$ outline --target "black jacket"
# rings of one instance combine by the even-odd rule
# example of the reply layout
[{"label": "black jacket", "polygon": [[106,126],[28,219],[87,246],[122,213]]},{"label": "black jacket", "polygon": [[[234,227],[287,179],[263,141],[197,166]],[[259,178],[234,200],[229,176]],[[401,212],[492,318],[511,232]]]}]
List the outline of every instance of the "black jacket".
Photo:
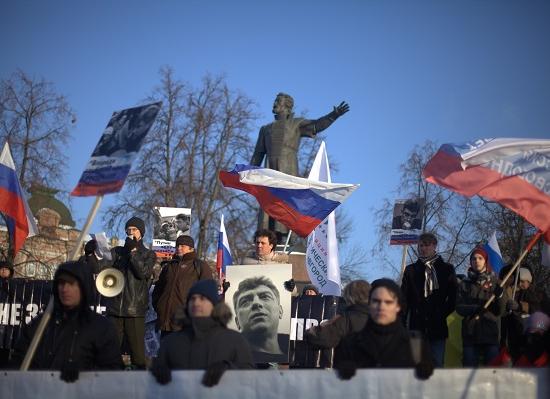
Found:
[{"label": "black jacket", "polygon": [[[30,369],[43,369],[60,370],[72,362],[80,370],[91,370],[122,369],[122,363],[119,344],[114,326],[109,319],[93,312],[89,306],[92,295],[92,278],[86,265],[75,262],[62,264],[57,270],[54,279],[53,289],[54,301],[54,311],[36,351]],[[64,310],[59,300],[57,286],[58,277],[62,272],[72,275],[78,280],[81,290],[81,303],[78,308],[68,311]],[[23,359],[40,321],[41,315],[24,329],[21,337],[16,346],[13,358],[14,365],[19,366]]]},{"label": "black jacket", "polygon": [[212,317],[187,319],[184,322],[184,327],[182,331],[171,333],[162,339],[158,356],[153,364],[153,368],[159,367],[173,369],[206,369],[207,366],[220,362],[226,363],[230,369],[244,369],[253,368],[253,361],[250,348],[244,337],[239,332],[226,328],[229,317],[213,315],[221,309],[224,314],[231,316],[230,311],[225,304],[221,303],[216,306]]},{"label": "black jacket", "polygon": [[462,280],[459,285],[456,310],[458,314],[464,317],[462,321],[462,335],[463,345],[487,344],[494,345],[499,345],[500,319],[504,313],[507,296],[504,295],[494,300],[485,311],[479,312],[485,303],[491,296],[498,282],[497,277],[492,273],[478,273],[474,272],[470,269],[467,277]]},{"label": "black jacket", "polygon": [[335,348],[346,335],[361,331],[364,327],[368,319],[368,306],[365,304],[355,304],[347,307],[342,315],[337,316],[327,323],[317,327],[312,328],[306,331],[306,339],[309,344],[325,349]]},{"label": "black jacket", "polygon": [[140,239],[136,251],[130,252],[124,247],[118,246],[113,249],[113,267],[121,271],[124,276],[124,290],[110,301],[107,310],[107,314],[111,316],[124,317],[144,317],[148,307],[150,279],[152,275],[153,269],[156,259],[155,252],[146,248]]},{"label": "black jacket", "polygon": [[439,289],[435,290],[425,299],[424,294],[425,272],[426,265],[420,260],[407,266],[404,273],[401,288],[406,306],[403,312],[409,330],[415,330],[419,331],[424,335],[426,339],[444,339],[448,337],[448,329],[446,319],[455,309],[457,284],[455,270],[451,264],[445,262],[439,255],[433,264],[439,285]]},{"label": "black jacket", "polygon": [[[415,363],[412,352],[410,336],[409,333],[403,325],[400,320],[385,326],[379,325],[369,319],[362,331],[352,334],[343,339],[336,352],[335,367],[339,368],[346,364],[350,364],[357,368],[403,368],[414,367]],[[431,362],[429,350],[427,345],[422,345],[421,352],[421,361],[427,362]]]}]

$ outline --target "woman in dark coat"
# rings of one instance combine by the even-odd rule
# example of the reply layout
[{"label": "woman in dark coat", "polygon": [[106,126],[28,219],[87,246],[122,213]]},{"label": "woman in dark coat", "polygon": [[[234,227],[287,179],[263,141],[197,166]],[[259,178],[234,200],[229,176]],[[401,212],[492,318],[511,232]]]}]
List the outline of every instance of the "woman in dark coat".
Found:
[{"label": "woman in dark coat", "polygon": [[349,379],[354,375],[357,368],[404,368],[415,367],[417,378],[426,379],[433,373],[433,364],[428,346],[418,338],[412,338],[401,322],[399,315],[402,307],[401,290],[395,282],[389,279],[379,279],[372,283],[369,299],[369,317],[364,328],[359,332],[344,338],[339,347],[338,355],[334,362],[340,378]]},{"label": "woman in dark coat", "polygon": [[[498,284],[498,279],[487,263],[488,256],[484,248],[478,247],[471,253],[470,260],[471,266],[468,270],[467,277],[462,280],[459,285],[456,310],[458,314],[464,317],[462,324],[463,354],[463,367],[477,367],[480,363],[480,356],[483,357],[481,365],[487,365],[499,354],[499,334],[500,318],[504,314],[506,301],[502,288]],[[494,292],[497,297],[486,310],[482,307]]]}]

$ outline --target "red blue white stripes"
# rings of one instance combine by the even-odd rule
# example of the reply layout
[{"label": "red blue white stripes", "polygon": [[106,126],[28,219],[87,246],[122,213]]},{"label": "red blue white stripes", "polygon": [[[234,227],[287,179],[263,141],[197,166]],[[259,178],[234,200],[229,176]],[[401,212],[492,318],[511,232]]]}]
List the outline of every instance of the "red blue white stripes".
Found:
[{"label": "red blue white stripes", "polygon": [[225,277],[226,271],[226,266],[233,264],[229,245],[227,235],[224,224],[224,218],[223,213],[221,217],[220,228],[218,238],[217,260],[216,265],[217,270],[220,278],[222,281]]},{"label": "red blue white stripes", "polygon": [[8,143],[5,143],[3,150],[0,156],[0,212],[3,213],[6,220],[14,255],[21,249],[27,237],[37,234],[38,230],[26,201],[16,173],[15,166],[10,151]]},{"label": "red blue white stripes", "polygon": [[359,186],[352,184],[340,184],[314,181],[285,174],[271,169],[254,167],[249,165],[237,165],[232,172],[220,171],[220,179],[224,186],[246,191],[256,197],[261,207],[266,213],[286,226],[300,236],[305,237],[311,233],[324,219],[352,193]]},{"label": "red blue white stripes", "polygon": [[550,139],[524,139],[498,138],[496,139],[482,139],[472,143],[443,145],[425,167],[423,174],[427,181],[447,188],[465,196],[479,195],[497,202],[518,214],[542,231],[550,233]]}]

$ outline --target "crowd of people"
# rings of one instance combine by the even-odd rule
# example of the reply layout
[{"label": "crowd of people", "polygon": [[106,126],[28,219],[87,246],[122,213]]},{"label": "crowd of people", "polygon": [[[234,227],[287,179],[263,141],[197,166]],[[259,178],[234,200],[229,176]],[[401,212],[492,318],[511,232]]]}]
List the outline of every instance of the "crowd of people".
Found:
[{"label": "crowd of people", "polygon": [[[267,344],[280,348],[277,335],[257,333],[269,322],[267,316],[256,316],[264,322],[253,327],[249,322],[251,310],[277,305],[281,292],[267,277],[241,282],[234,297],[235,316],[223,300],[230,281],[216,282],[207,263],[197,258],[193,237],[182,235],[176,239],[176,252],[172,259],[164,262],[152,294],[152,304],[157,314],[157,328],[162,336],[158,355],[149,362],[144,351],[145,314],[149,305],[149,289],[152,282],[156,254],[144,245],[145,223],[134,216],[125,224],[126,244],[112,249],[112,260],[108,261],[100,256],[93,240],[85,245],[84,254],[78,261],[62,263],[57,269],[53,282],[54,312],[45,329],[30,366],[34,369],[60,370],[62,379],[68,382],[76,381],[80,370],[114,370],[122,368],[122,342],[128,347],[135,369],[149,369],[159,384],[171,382],[171,371],[177,369],[204,369],[203,385],[216,386],[226,369],[248,369],[262,366],[254,363],[254,352]],[[418,260],[406,267],[400,284],[385,277],[369,283],[363,280],[352,281],[342,290],[346,308],[333,318],[307,330],[304,337],[311,347],[322,349],[334,348],[334,367],[341,379],[351,379],[359,368],[414,368],[417,379],[428,379],[435,368],[444,367],[446,345],[449,335],[447,319],[454,311],[462,317],[462,360],[464,367],[495,366],[547,367],[550,363],[550,334],[549,301],[545,294],[534,289],[532,272],[526,267],[520,268],[517,287],[512,279],[502,281],[510,267],[502,270],[499,277],[491,268],[487,252],[481,247],[474,248],[469,256],[470,265],[465,276],[456,276],[454,266],[444,261],[437,251],[437,238],[433,233],[423,233],[418,240]],[[90,310],[94,274],[107,267],[115,267],[125,276],[124,289],[109,303],[106,318]],[[254,235],[255,251],[242,260],[243,264],[259,265],[288,262],[288,256],[275,253],[276,235],[268,230],[260,230]],[[42,315],[25,327],[11,357],[11,367],[20,367]],[[0,264],[0,277],[4,280],[12,277],[13,269],[6,261]],[[321,294],[315,285],[306,285],[301,292],[305,296]],[[296,283],[290,279],[281,288],[296,293]],[[228,323],[233,317],[241,331],[228,329]]]}]

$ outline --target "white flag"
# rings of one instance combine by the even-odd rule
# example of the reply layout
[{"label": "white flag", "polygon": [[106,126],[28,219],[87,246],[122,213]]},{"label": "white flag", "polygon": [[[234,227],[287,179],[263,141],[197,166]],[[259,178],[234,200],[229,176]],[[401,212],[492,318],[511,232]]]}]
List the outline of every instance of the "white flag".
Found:
[{"label": "white flag", "polygon": [[[323,295],[332,295],[341,296],[340,267],[338,257],[338,247],[336,235],[335,218],[334,211],[308,236],[307,242],[306,257],[306,266],[310,280],[319,290]],[[308,179],[318,181],[327,182],[331,182],[330,172],[328,158],[324,141],[323,141],[319,149],[311,169]]]}]

